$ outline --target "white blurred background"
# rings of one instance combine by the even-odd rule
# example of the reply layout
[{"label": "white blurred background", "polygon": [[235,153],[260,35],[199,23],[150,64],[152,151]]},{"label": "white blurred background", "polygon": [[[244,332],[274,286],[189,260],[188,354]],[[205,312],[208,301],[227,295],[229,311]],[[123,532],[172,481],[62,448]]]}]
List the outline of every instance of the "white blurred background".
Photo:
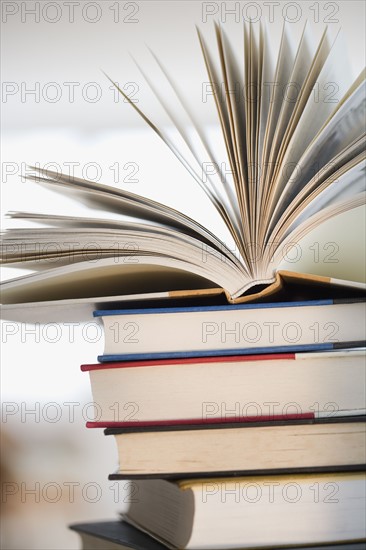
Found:
[{"label": "white blurred background", "polygon": [[[212,209],[202,207],[202,194],[182,167],[127,103],[118,98],[100,69],[105,71],[138,101],[139,107],[155,115],[156,106],[131,58],[130,52],[146,67],[151,61],[146,46],[154,50],[177,81],[183,84],[184,93],[200,120],[209,126],[215,122],[213,104],[203,104],[201,98],[205,72],[194,24],[210,35],[213,20],[226,21],[227,31],[234,36],[241,33],[240,15],[265,19],[276,50],[285,14],[296,39],[307,19],[313,28],[315,36],[320,36],[326,20],[333,33],[341,27],[346,40],[351,67],[356,77],[365,64],[365,4],[363,0],[334,2],[222,2],[170,1],[128,2],[103,0],[98,2],[79,0],[75,2],[2,1],[2,118],[2,221],[9,210],[21,210],[86,215],[81,206],[23,181],[22,177],[29,163],[67,171],[73,165],[76,175],[123,187],[174,206],[214,228],[218,222]],[[80,373],[79,364],[94,362],[103,349],[102,336],[92,327],[86,333],[84,325],[68,327],[27,326],[4,321],[2,341],[2,459],[3,481],[2,548],[9,550],[24,549],[75,549],[79,547],[77,536],[66,529],[67,523],[116,517],[128,498],[128,486],[122,482],[118,488],[106,478],[117,467],[113,438],[104,438],[102,431],[84,429],[85,422],[93,413],[86,405],[92,401],[87,374]],[[358,280],[365,279],[365,210],[361,208],[324,224],[301,243],[302,256],[290,269]],[[330,242],[336,245],[335,263],[326,262]],[[14,276],[18,272],[8,269],[3,277]]]}]

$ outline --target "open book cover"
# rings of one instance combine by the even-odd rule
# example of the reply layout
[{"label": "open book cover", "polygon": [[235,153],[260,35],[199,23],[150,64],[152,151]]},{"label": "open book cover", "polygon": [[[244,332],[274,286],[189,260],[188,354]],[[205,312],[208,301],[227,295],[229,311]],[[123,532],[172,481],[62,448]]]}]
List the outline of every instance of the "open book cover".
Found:
[{"label": "open book cover", "polygon": [[[219,214],[230,242],[185,214],[164,204],[118,188],[42,169],[35,168],[29,180],[60,193],[70,195],[90,208],[90,217],[78,217],[12,211],[10,217],[46,226],[7,230],[2,236],[2,264],[32,269],[33,273],[2,283],[2,298],[6,316],[19,315],[20,309],[12,305],[67,305],[78,303],[90,310],[125,297],[156,298],[202,295],[224,295],[230,303],[266,298],[279,291],[288,280],[324,288],[332,279],[277,272],[288,249],[325,220],[363,204],[365,200],[365,70],[353,81],[340,35],[333,37],[326,27],[318,43],[313,39],[311,29],[306,24],[295,48],[288,28],[284,26],[277,58],[273,63],[270,41],[264,25],[244,25],[242,44],[233,43],[223,26],[214,25],[215,44],[210,44],[198,30],[198,43],[205,62],[224,147],[218,154],[213,150],[207,128],[199,124],[181,92],[184,82],[174,82],[160,60],[152,53],[153,60],[160,72],[161,82],[156,83],[139,67],[142,74],[170,120],[171,128],[161,128],[115,84],[117,89],[184,166]],[[113,213],[113,219],[93,216],[93,210]],[[223,161],[231,168],[222,173]],[[336,83],[336,95],[329,83]],[[244,93],[232,93],[236,88]]]}]

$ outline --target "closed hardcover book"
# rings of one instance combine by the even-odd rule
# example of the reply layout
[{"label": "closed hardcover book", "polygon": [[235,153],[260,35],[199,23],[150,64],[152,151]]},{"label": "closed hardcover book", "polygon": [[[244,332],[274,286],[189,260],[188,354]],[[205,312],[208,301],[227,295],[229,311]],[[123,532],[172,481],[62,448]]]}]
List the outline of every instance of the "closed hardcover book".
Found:
[{"label": "closed hardcover book", "polygon": [[89,373],[94,403],[97,403],[95,421],[87,423],[89,427],[137,426],[156,424],[177,424],[191,422],[211,423],[244,419],[316,418],[364,414],[366,407],[365,386],[366,382],[365,361],[365,348],[326,352],[320,352],[222,356],[101,363],[81,366],[82,371]]},{"label": "closed hardcover book", "polygon": [[161,358],[230,355],[239,354],[294,352],[317,350],[328,350],[365,345],[366,319],[365,297],[347,299],[334,299],[271,303],[192,307],[138,309],[120,310],[99,310],[94,312],[95,317],[103,319],[105,339],[105,351],[98,361],[131,360]]},{"label": "closed hardcover book", "polygon": [[[167,546],[159,542],[139,529],[124,521],[106,521],[89,523],[73,524],[69,528],[79,534],[83,545],[82,550],[166,550]],[[364,543],[351,543],[347,544],[341,543],[328,545],[299,547],[298,545],[295,549],[287,547],[288,550],[364,550]]]},{"label": "closed hardcover book", "polygon": [[163,542],[170,548],[199,550],[210,549],[246,549],[276,547],[283,549],[289,546],[355,542],[365,541],[366,529],[366,493],[365,474],[356,472],[326,474],[321,473],[269,476],[253,476],[249,478],[217,478],[192,480],[188,479],[175,482],[163,480],[141,480],[133,482],[134,496],[126,514],[125,519]]},{"label": "closed hardcover book", "polygon": [[[83,550],[125,550],[129,549],[134,550],[166,550],[166,546],[160,543],[140,530],[125,522],[116,521],[108,521],[84,523],[70,525],[69,528],[80,535],[83,546]],[[351,550],[359,550],[357,548],[353,549]]]},{"label": "closed hardcover book", "polygon": [[329,419],[256,422],[227,422],[220,424],[195,424],[106,429],[105,434],[115,436],[119,458],[119,469],[109,479],[169,478],[175,479],[224,475],[251,475],[261,473],[274,474],[291,471],[328,471],[363,470],[366,466],[366,417],[328,418]]}]

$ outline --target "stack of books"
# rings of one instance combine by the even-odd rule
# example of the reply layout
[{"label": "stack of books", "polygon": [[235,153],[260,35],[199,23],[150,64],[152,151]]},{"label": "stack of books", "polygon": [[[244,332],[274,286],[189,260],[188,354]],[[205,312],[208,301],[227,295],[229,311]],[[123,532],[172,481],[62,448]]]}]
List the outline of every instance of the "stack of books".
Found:
[{"label": "stack of books", "polygon": [[[365,198],[365,149],[364,116],[365,72],[354,81],[349,79],[342,45],[325,31],[318,43],[313,42],[306,27],[295,50],[284,28],[277,64],[273,67],[267,34],[261,26],[258,35],[252,25],[245,27],[243,48],[234,48],[221,26],[216,26],[217,60],[200,33],[200,42],[218,113],[230,171],[213,152],[208,138],[192,117],[178,88],[158,61],[167,86],[176,99],[177,108],[165,103],[151,80],[147,79],[177,130],[179,143],[147,117],[126,95],[119,90],[189,171],[220,215],[231,244],[183,213],[145,197],[97,183],[41,169],[27,179],[81,199],[86,205],[118,214],[117,220],[17,212],[11,217],[44,223],[52,227],[10,230],[4,236],[3,263],[39,268],[37,272],[3,284],[4,316],[19,319],[87,318],[91,311],[104,323],[105,350],[98,364],[81,366],[89,374],[98,416],[88,427],[104,427],[106,435],[116,437],[120,468],[110,479],[131,481],[130,505],[122,521],[73,526],[82,536],[85,549],[221,549],[323,545],[322,548],[364,548],[365,533],[365,285],[278,270],[287,250],[323,221],[362,204]],[[329,81],[337,81],[338,102],[329,101]],[[201,159],[211,160],[211,169],[203,174]],[[187,132],[182,113],[193,127]],[[291,101],[282,92],[291,88]],[[321,97],[314,101],[315,85]],[[243,94],[235,95],[236,83]]]},{"label": "stack of books", "polygon": [[[105,335],[105,353],[98,364],[81,366],[83,371],[89,372],[94,402],[98,405],[98,419],[88,427],[106,427],[105,434],[115,436],[119,458],[119,470],[109,479],[132,481],[129,509],[124,517],[127,522],[172,548],[234,548],[320,544],[361,539],[365,536],[365,430],[365,351],[362,347],[365,327],[365,304],[361,288],[347,288],[348,299],[283,302],[237,305],[201,305],[181,307],[157,307],[96,311],[95,316],[103,320]],[[314,337],[314,324],[324,327],[326,323],[337,328],[337,344],[321,336]]]}]

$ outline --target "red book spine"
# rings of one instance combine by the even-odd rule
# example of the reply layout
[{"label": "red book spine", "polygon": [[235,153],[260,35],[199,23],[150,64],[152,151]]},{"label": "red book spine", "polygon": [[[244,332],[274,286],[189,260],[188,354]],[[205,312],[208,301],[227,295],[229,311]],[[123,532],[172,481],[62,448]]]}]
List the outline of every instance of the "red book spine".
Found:
[{"label": "red book spine", "polygon": [[92,364],[85,364],[80,367],[83,372],[94,370],[101,370],[115,368],[150,367],[153,366],[163,366],[192,364],[215,363],[229,363],[255,361],[280,360],[296,360],[296,354],[292,353],[278,353],[280,354],[275,354],[222,356],[216,356],[173,359],[161,359],[138,361],[115,362]]}]

